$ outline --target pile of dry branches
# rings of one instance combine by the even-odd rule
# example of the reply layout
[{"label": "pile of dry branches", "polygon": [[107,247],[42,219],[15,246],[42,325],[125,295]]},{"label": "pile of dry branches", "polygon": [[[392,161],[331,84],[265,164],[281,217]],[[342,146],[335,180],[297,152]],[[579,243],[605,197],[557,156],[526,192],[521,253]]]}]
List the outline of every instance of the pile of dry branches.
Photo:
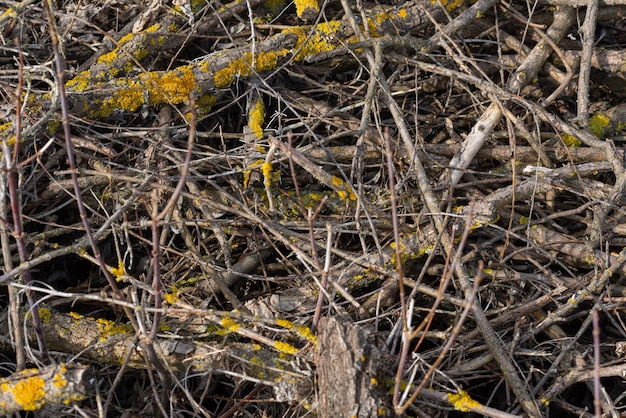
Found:
[{"label": "pile of dry branches", "polygon": [[0,390],[0,414],[46,408],[46,416],[227,416],[454,416],[455,411],[474,411],[491,417],[624,414],[625,330],[621,307],[625,292],[620,280],[626,272],[624,193],[626,174],[622,144],[625,122],[626,8],[613,1],[590,0],[580,7],[567,0],[534,3],[494,1],[404,1],[378,5],[338,1],[160,1],[138,4],[125,0],[55,3],[1,1],[0,30],[2,172],[0,186],[2,342],[5,370]]}]

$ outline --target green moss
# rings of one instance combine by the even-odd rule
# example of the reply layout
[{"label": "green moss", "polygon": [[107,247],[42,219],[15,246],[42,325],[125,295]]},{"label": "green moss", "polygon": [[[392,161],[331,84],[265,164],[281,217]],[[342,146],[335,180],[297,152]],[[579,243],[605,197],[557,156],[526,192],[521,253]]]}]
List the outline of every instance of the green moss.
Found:
[{"label": "green moss", "polygon": [[565,145],[569,147],[579,147],[582,145],[582,141],[576,137],[566,133],[562,135],[562,139]]},{"label": "green moss", "polygon": [[263,3],[263,4],[268,11],[273,15],[277,15],[285,9],[286,5],[286,0],[268,0]]},{"label": "green moss", "polygon": [[608,117],[600,113],[597,113],[589,119],[588,130],[595,136],[601,139],[604,137],[605,129],[609,125],[610,121]]}]

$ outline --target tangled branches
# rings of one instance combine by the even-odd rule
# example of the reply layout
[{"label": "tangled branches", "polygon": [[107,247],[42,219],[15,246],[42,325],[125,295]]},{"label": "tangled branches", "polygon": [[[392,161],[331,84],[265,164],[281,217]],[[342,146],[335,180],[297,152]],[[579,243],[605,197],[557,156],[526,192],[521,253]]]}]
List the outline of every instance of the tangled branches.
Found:
[{"label": "tangled branches", "polygon": [[[0,19],[2,34],[2,196],[0,207],[2,250],[3,352],[10,360],[9,379],[31,382],[31,372],[41,376],[38,388],[59,388],[58,363],[81,372],[62,397],[33,395],[16,403],[11,383],[0,388],[14,410],[44,408],[51,414],[115,415],[132,407],[139,414],[229,416],[240,410],[256,416],[304,416],[447,415],[450,409],[500,416],[622,411],[623,340],[620,278],[624,273],[624,152],[620,148],[626,115],[623,78],[624,8],[595,1],[577,9],[561,1],[531,9],[518,2],[401,2],[353,9],[350,2],[280,1],[155,1],[143,7],[124,0],[90,3],[37,4],[28,1],[6,5]],[[96,370],[100,378],[92,380],[86,370]]]}]

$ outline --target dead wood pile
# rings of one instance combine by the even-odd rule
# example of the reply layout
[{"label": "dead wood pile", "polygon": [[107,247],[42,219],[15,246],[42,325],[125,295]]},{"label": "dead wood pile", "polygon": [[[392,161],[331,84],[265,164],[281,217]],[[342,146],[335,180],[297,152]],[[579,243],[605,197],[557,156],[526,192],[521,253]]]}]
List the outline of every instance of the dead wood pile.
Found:
[{"label": "dead wood pile", "polygon": [[626,7],[618,0],[514,2],[410,1],[382,2],[250,0],[221,3],[215,0],[50,2],[0,0],[0,68],[2,164],[0,190],[2,345],[5,378],[0,383],[0,414],[45,408],[45,416],[234,416],[458,416],[458,411],[502,417],[624,414],[626,332],[621,310],[626,272],[625,154],[626,108]]}]

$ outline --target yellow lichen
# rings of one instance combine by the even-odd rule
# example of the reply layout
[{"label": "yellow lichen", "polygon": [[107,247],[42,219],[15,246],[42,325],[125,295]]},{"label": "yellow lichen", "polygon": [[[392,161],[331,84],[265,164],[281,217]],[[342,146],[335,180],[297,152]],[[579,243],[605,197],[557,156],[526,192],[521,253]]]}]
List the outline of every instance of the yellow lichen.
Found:
[{"label": "yellow lichen", "polygon": [[179,104],[188,100],[190,93],[194,91],[197,86],[196,79],[191,66],[181,66],[174,70],[161,73],[144,73],[139,76],[140,80],[148,89],[149,104],[159,104],[169,102],[175,104]]},{"label": "yellow lichen", "polygon": [[172,305],[178,301],[180,300],[180,298],[178,294],[179,290],[175,287],[173,287],[170,292],[166,292],[163,296],[163,299],[168,303]]},{"label": "yellow lichen", "polygon": [[316,192],[307,192],[302,195],[302,202],[305,208],[310,209],[315,209],[320,203],[324,197],[324,194]]},{"label": "yellow lichen", "polygon": [[115,280],[119,282],[126,273],[124,264],[125,263],[121,260],[118,261],[118,266],[113,268],[112,267],[110,273],[114,276]]},{"label": "yellow lichen", "polygon": [[95,320],[100,334],[100,341],[104,341],[112,335],[125,334],[131,333],[133,329],[130,324],[117,324],[113,321],[99,318]]},{"label": "yellow lichen", "polygon": [[0,15],[0,20],[1,20],[9,18],[13,18],[17,17],[17,13],[15,9],[11,7],[10,6],[7,10]]},{"label": "yellow lichen", "polygon": [[[280,50],[276,52],[261,52],[253,56],[251,52],[245,52],[243,57],[234,60],[226,67],[215,72],[214,77],[214,84],[216,88],[224,88],[230,86],[237,77],[248,77],[257,72],[272,70],[277,67],[279,58],[288,54],[288,50]],[[253,64],[254,57],[254,66]]]},{"label": "yellow lichen", "polygon": [[266,188],[272,187],[271,186],[272,181],[273,177],[272,174],[272,170],[273,168],[271,163],[269,162],[264,162],[261,168],[264,178],[264,184]]},{"label": "yellow lichen", "polygon": [[356,195],[348,185],[348,184],[344,182],[340,177],[333,176],[331,181],[334,188],[340,199],[344,201],[348,199],[353,201],[357,199]]},{"label": "yellow lichen", "polygon": [[[44,391],[45,381],[41,378],[37,376],[33,376],[20,380],[15,384],[10,386],[10,390],[17,404],[24,410],[31,411],[41,408],[45,403],[44,399],[45,393]],[[35,369],[29,369],[21,373],[34,373],[38,371]]]},{"label": "yellow lichen", "polygon": [[65,366],[61,366],[61,367],[60,371],[53,376],[52,382],[53,386],[60,389],[66,387],[67,385],[67,381],[62,374],[68,370]]},{"label": "yellow lichen", "polygon": [[137,48],[135,52],[135,57],[137,60],[141,60],[147,56],[148,56],[149,52],[150,51],[146,48]]},{"label": "yellow lichen", "polygon": [[455,9],[459,6],[464,4],[466,2],[463,0],[451,0],[453,1],[445,0],[431,0],[431,3],[435,4],[435,3],[439,2],[446,7],[446,10],[451,11]]},{"label": "yellow lichen", "polygon": [[188,100],[189,96],[197,87],[196,79],[191,66],[183,66],[170,71],[162,72],[149,72],[140,74],[137,80],[116,79],[109,81],[116,92],[110,97],[100,101],[100,108],[91,114],[95,117],[106,117],[111,115],[115,110],[134,111],[144,104],[153,105],[165,103],[179,104]]},{"label": "yellow lichen", "polygon": [[143,30],[142,33],[146,33],[148,34],[155,33],[159,30],[160,26],[158,23],[157,23]]},{"label": "yellow lichen", "polygon": [[395,242],[389,243],[389,249],[394,250],[391,254],[391,261],[394,266],[397,267],[398,263],[396,255],[399,251],[400,255],[400,259],[403,265],[410,259],[415,257],[408,249],[404,243],[400,242],[399,246],[399,250],[397,253],[396,248],[399,245]]},{"label": "yellow lichen", "polygon": [[472,399],[467,392],[461,390],[458,394],[448,394],[448,400],[453,407],[457,410],[463,412],[468,412],[472,409],[479,409],[483,406],[478,402]]},{"label": "yellow lichen", "polygon": [[71,311],[68,314],[70,317],[77,321],[83,319],[83,315],[81,315],[75,312]]},{"label": "yellow lichen", "polygon": [[288,320],[280,319],[276,319],[276,324],[297,334],[301,337],[316,344],[317,344],[317,337],[313,333],[309,327],[302,325],[298,325]]},{"label": "yellow lichen", "polygon": [[227,330],[230,332],[236,332],[241,326],[241,325],[237,323],[230,318],[228,317],[224,317],[221,321],[221,325]]},{"label": "yellow lichen", "polygon": [[100,56],[97,60],[98,63],[105,63],[110,64],[114,62],[118,57],[118,54],[116,50],[115,50],[108,53],[106,53]]},{"label": "yellow lichen", "polygon": [[280,352],[286,354],[296,354],[298,351],[298,349],[292,345],[291,344],[279,341],[275,341],[274,344],[274,348]]},{"label": "yellow lichen", "polygon": [[319,5],[317,0],[295,0],[296,13],[299,18],[307,17],[307,19],[311,15],[320,11]]},{"label": "yellow lichen", "polygon": [[191,9],[194,14],[198,13],[201,9],[207,5],[207,0],[191,0],[190,3]]},{"label": "yellow lichen", "polygon": [[13,123],[11,122],[5,122],[7,123],[0,124],[0,133],[1,133],[10,129],[13,127]]},{"label": "yellow lichen", "polygon": [[244,189],[247,189],[249,185],[250,177],[252,173],[253,169],[257,168],[261,166],[265,163],[265,161],[261,159],[259,159],[247,166],[243,171],[244,178],[243,179],[243,185]]},{"label": "yellow lichen", "polygon": [[280,326],[281,327],[288,329],[292,329],[293,328],[295,324],[291,321],[282,319],[276,319],[276,324]]},{"label": "yellow lichen", "polygon": [[89,89],[91,85],[90,81],[91,79],[91,71],[83,71],[75,76],[70,80],[66,83],[66,87],[69,91],[76,92],[83,92]]},{"label": "yellow lichen", "polygon": [[259,99],[252,104],[250,109],[248,113],[248,126],[256,139],[263,139],[263,129],[262,125],[264,121],[265,114],[265,110],[264,106],[263,101]]},{"label": "yellow lichen", "polygon": [[[297,35],[298,37],[294,50],[296,53],[293,60],[301,61],[313,55],[334,50],[342,44],[336,42],[334,38],[341,26],[341,21],[333,21],[329,22],[321,22],[312,29],[302,26],[297,26],[283,30],[283,33],[291,33]],[[343,41],[350,42],[358,40],[355,36]]]},{"label": "yellow lichen", "polygon": [[39,311],[39,316],[43,322],[47,322],[51,319],[52,315],[52,312],[47,308],[40,308]]},{"label": "yellow lichen", "polygon": [[317,338],[313,333],[309,327],[303,325],[299,325],[296,329],[297,334],[303,338],[315,344],[319,343],[318,342]]}]

